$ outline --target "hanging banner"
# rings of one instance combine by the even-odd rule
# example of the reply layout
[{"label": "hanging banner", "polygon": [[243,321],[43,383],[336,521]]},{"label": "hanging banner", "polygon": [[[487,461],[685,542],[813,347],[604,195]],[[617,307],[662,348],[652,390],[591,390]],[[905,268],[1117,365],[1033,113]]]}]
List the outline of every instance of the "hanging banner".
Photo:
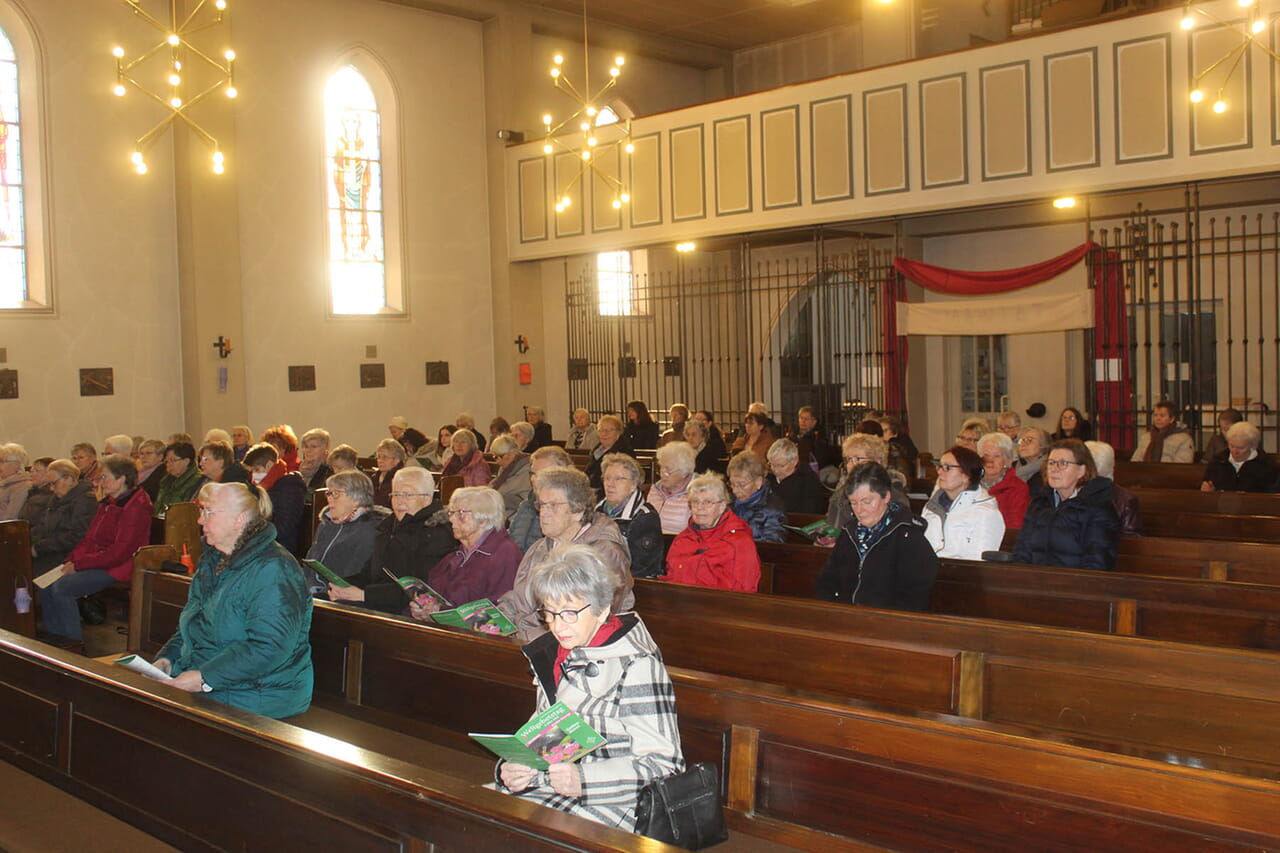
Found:
[{"label": "hanging banner", "polygon": [[897,303],[897,335],[943,335],[1010,334],[1061,331],[1093,327],[1093,294],[1089,289],[1077,293],[1053,296],[951,301],[940,303]]}]

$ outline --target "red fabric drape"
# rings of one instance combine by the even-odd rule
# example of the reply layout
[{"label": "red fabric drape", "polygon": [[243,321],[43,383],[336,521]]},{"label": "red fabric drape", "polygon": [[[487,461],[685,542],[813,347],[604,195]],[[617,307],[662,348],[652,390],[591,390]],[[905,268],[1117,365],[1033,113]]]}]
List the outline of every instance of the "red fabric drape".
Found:
[{"label": "red fabric drape", "polygon": [[961,295],[979,295],[1006,292],[1037,284],[1059,275],[1080,261],[1097,244],[1086,242],[1057,257],[1024,267],[1006,270],[982,271],[952,270],[899,257],[894,259],[894,269],[931,291]]},{"label": "red fabric drape", "polygon": [[[1129,403],[1132,393],[1132,380],[1128,355],[1130,336],[1119,257],[1116,252],[1099,250],[1093,257],[1092,276],[1094,287],[1094,357],[1102,367],[1095,379],[1095,409],[1094,416],[1097,438],[1119,449],[1130,447],[1134,429],[1133,419]],[[1111,368],[1117,363],[1119,368],[1118,373]]]}]

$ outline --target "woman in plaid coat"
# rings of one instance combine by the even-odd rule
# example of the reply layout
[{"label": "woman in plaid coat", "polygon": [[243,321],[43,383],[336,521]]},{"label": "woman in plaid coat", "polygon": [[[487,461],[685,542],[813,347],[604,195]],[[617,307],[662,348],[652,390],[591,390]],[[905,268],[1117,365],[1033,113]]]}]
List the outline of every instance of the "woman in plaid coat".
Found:
[{"label": "woman in plaid coat", "polygon": [[553,764],[546,772],[501,760],[496,767],[497,788],[561,810],[634,832],[639,791],[649,782],[684,770],[672,685],[656,645],[636,613],[614,615],[610,612],[618,580],[590,547],[577,545],[562,549],[534,570],[530,587],[549,631],[523,648],[534,673],[538,714],[559,700],[605,739],[603,744],[574,763]]}]

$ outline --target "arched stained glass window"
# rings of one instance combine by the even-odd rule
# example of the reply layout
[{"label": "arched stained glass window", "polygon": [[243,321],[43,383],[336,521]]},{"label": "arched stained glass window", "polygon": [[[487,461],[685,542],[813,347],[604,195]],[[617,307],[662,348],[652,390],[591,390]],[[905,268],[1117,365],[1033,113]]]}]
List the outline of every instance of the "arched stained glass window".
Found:
[{"label": "arched stained glass window", "polygon": [[28,300],[21,144],[17,58],[12,43],[4,31],[0,28],[0,308],[21,308]]},{"label": "arched stained glass window", "polygon": [[330,282],[333,314],[380,314],[389,308],[387,283],[383,183],[382,131],[377,100],[368,80],[353,66],[347,64],[331,76],[325,88],[326,143],[328,155],[328,233]]}]

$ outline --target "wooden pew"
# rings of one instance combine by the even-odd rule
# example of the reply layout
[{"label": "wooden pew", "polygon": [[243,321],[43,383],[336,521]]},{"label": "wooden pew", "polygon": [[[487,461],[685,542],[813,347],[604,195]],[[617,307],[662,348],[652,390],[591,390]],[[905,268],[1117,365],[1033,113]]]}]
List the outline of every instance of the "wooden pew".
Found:
[{"label": "wooden pew", "polygon": [[1219,540],[1145,536],[1141,537],[1121,537],[1116,570],[1132,573],[1198,578],[1280,586],[1280,543],[1239,542]]},{"label": "wooden pew", "polygon": [[366,751],[283,722],[275,721],[158,685],[126,670],[82,658],[7,632],[0,632],[0,715],[7,723],[0,731],[0,758],[67,790],[183,850],[299,850],[384,851],[473,850],[676,851],[667,846],[469,784],[442,772]]},{"label": "wooden pew", "polygon": [[[36,590],[32,582],[33,576],[30,531],[29,523],[24,520],[0,521],[0,628],[29,637],[36,636],[35,602]],[[33,601],[26,613],[17,613],[13,594],[24,586]]]},{"label": "wooden pew", "polygon": [[437,477],[437,489],[439,493],[442,504],[447,506],[453,494],[458,488],[462,488],[464,484],[464,478],[459,475],[451,475]]},{"label": "wooden pew", "polygon": [[1116,483],[1127,488],[1136,487],[1187,490],[1199,490],[1205,469],[1205,463],[1160,463],[1134,462],[1127,459],[1116,458],[1114,477]]},{"label": "wooden pew", "polygon": [[[1251,763],[1217,754],[1176,756],[1140,738],[1106,752],[1016,726],[921,712],[892,711],[847,697],[838,701],[803,690],[671,667],[686,758],[720,764],[731,828],[807,849],[837,850],[900,849],[1008,850],[1080,848],[1214,850],[1280,845],[1280,782],[1247,774]],[[320,706],[453,746],[478,727],[502,731],[524,721],[534,695],[525,663],[510,642],[464,634],[321,602],[314,612],[312,637]],[[153,591],[146,631],[163,636],[185,597],[186,581],[147,573]],[[950,676],[1002,697],[1009,684],[996,670],[1010,665],[994,654],[953,659]],[[1075,704],[1073,712],[1152,720],[1152,688],[1139,683],[1119,710]],[[915,677],[833,649],[823,652],[829,673],[872,666],[870,678]],[[734,648],[749,656],[768,647],[764,635],[742,646],[736,636],[717,634],[708,653],[723,658]],[[767,597],[641,584],[640,596],[653,589],[727,597],[736,612],[741,601],[768,603]],[[1045,701],[1062,702],[1107,672],[1077,665],[1091,676]],[[1210,727],[1230,736],[1237,709],[1228,705]],[[844,621],[858,613],[828,605],[792,602],[804,608],[829,611]],[[787,633],[817,636],[803,619],[784,623]],[[700,637],[660,639],[666,655]],[[909,650],[909,644],[889,640],[880,644],[891,650]],[[1105,637],[1106,644],[1161,645]],[[1095,640],[1076,638],[1078,653]],[[981,702],[970,686],[966,702]],[[1095,666],[1112,663],[1104,652]],[[1234,757],[1233,739],[1223,747]],[[144,636],[144,651],[156,642]]]},{"label": "wooden pew", "polygon": [[1155,537],[1165,536],[1259,542],[1280,542],[1280,496],[1263,494],[1225,493],[1206,493],[1179,490],[1135,488],[1133,492],[1138,497],[1144,535]]},{"label": "wooden pew", "polygon": [[198,563],[202,550],[202,531],[198,524],[200,508],[194,501],[171,504],[164,519],[165,533],[163,544],[173,546],[180,555],[183,545],[187,545],[189,553],[193,560]]}]

